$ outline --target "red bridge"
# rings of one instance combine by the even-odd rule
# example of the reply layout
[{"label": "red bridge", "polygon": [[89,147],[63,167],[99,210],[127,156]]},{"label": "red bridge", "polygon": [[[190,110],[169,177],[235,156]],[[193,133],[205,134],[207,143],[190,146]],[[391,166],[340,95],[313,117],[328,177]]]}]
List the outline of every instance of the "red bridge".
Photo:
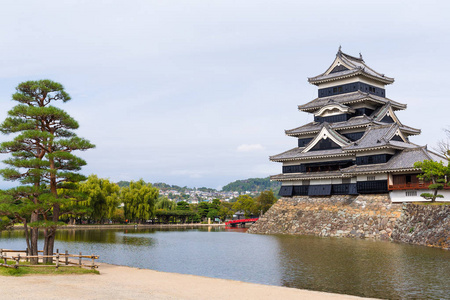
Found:
[{"label": "red bridge", "polygon": [[250,219],[245,219],[231,220],[225,223],[226,226],[236,227],[240,225],[243,227],[244,227],[246,223],[252,223],[256,222],[259,218],[252,218]]}]

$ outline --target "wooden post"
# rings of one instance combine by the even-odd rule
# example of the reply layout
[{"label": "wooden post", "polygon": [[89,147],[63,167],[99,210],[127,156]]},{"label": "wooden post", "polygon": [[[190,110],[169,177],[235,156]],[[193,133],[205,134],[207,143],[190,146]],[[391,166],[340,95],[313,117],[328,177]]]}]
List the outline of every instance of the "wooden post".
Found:
[{"label": "wooden post", "polygon": [[66,265],[70,264],[68,262],[68,250],[66,250],[65,253],[65,265]]},{"label": "wooden post", "polygon": [[16,267],[15,268],[17,269],[19,267],[20,255],[19,253],[18,256],[16,259]]},{"label": "wooden post", "polygon": [[82,267],[82,256],[81,258],[82,254],[81,251],[80,253],[79,251],[79,266]]},{"label": "wooden post", "polygon": [[92,259],[92,264],[91,269],[94,270],[95,268],[95,257],[93,253],[91,257]]},{"label": "wooden post", "polygon": [[59,260],[60,256],[59,258],[59,253],[57,250],[56,257],[56,270],[58,270],[59,266]]},{"label": "wooden post", "polygon": [[29,257],[29,249],[27,246],[26,251],[26,262],[30,261],[29,260],[28,255]]}]

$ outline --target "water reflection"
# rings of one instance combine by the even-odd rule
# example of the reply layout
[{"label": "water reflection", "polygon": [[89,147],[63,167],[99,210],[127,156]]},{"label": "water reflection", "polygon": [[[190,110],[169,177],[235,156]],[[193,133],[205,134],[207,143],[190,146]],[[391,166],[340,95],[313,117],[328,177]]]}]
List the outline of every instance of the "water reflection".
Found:
[{"label": "water reflection", "polygon": [[432,298],[449,299],[450,275],[450,255],[448,251],[380,241],[328,238],[280,236],[281,260],[284,269],[282,285],[292,287],[372,297],[395,299],[428,299]]},{"label": "water reflection", "polygon": [[[303,236],[270,236],[245,234],[245,229],[225,229],[211,226],[202,228],[186,229],[175,228],[111,230],[58,230],[55,246],[62,251],[67,250],[72,253],[96,254],[100,255],[100,261],[116,264],[164,271],[231,279],[252,282],[380,298],[398,299],[415,298],[450,299],[449,293],[450,281],[450,251],[394,243],[366,240],[309,237]],[[25,244],[22,231],[0,232],[0,248],[25,249]]]}]

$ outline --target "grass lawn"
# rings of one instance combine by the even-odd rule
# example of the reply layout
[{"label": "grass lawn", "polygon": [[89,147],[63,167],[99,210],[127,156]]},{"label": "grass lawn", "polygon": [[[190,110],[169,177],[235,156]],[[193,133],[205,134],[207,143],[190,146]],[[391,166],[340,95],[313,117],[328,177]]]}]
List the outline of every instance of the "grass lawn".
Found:
[{"label": "grass lawn", "polygon": [[[71,266],[73,267],[60,266],[56,271],[56,268],[51,266],[47,267],[20,267],[16,269],[0,266],[0,276],[11,276],[34,275],[60,275],[83,274],[101,274],[98,272],[100,271],[77,267]],[[14,265],[16,262],[8,262],[8,264]],[[27,264],[26,262],[22,262],[19,264]],[[51,265],[54,266],[54,264]]]}]

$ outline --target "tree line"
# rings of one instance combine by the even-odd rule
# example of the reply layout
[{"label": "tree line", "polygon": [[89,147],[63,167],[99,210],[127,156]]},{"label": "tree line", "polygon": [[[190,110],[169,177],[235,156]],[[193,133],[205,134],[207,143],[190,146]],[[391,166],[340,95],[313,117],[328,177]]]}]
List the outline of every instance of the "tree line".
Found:
[{"label": "tree line", "polygon": [[[132,181],[126,186],[122,187],[108,179],[100,178],[96,175],[90,175],[87,180],[77,183],[73,193],[78,195],[77,199],[73,198],[62,206],[59,220],[59,224],[91,224],[120,223],[136,223],[140,224],[147,223],[191,223],[206,222],[209,217],[213,222],[217,220],[224,221],[232,218],[236,212],[241,212],[246,217],[257,216],[266,212],[277,200],[271,190],[262,192],[258,196],[240,195],[235,202],[222,202],[218,199],[214,199],[210,202],[201,202],[197,204],[190,204],[185,201],[173,201],[164,196],[159,195],[159,189],[142,180]],[[16,203],[8,203],[10,191],[2,191],[3,200],[0,209],[3,225],[10,224],[18,221],[28,223],[26,212],[18,218],[17,212],[24,205]]]}]

